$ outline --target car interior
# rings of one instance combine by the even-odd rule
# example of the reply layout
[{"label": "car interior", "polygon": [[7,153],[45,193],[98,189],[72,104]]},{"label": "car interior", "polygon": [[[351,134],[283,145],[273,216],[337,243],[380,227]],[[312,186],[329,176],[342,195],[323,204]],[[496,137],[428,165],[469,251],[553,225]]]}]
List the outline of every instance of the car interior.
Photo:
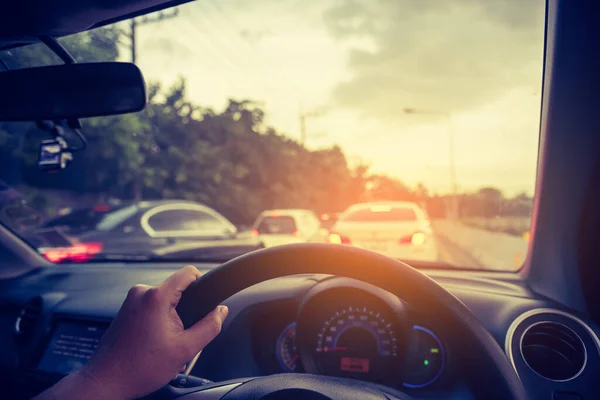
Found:
[{"label": "car interior", "polygon": [[[429,265],[416,267],[360,248],[329,243],[301,243],[270,247],[245,254],[225,262],[193,262],[204,275],[185,291],[176,311],[187,328],[221,303],[231,310],[220,334],[171,383],[147,397],[159,399],[525,399],[568,400],[600,398],[600,300],[598,263],[600,208],[600,3],[592,1],[547,0],[545,6],[545,32],[537,178],[527,255],[518,271],[460,270]],[[4,225],[0,225],[0,398],[33,398],[81,365],[81,354],[57,352],[64,337],[74,338],[71,346],[98,342],[122,304],[130,287],[136,284],[156,285],[188,262],[135,260],[53,264]],[[143,0],[97,0],[52,2],[38,0],[0,5],[0,48],[11,49],[42,41],[66,62],[28,75],[26,70],[0,72],[0,120],[67,119],[136,112],[146,105],[143,71],[128,63],[103,68],[101,63],[75,64],[57,38],[180,5],[185,1]],[[35,74],[50,74],[56,80],[36,88]],[[61,87],[68,77],[74,77],[71,83]]]}]

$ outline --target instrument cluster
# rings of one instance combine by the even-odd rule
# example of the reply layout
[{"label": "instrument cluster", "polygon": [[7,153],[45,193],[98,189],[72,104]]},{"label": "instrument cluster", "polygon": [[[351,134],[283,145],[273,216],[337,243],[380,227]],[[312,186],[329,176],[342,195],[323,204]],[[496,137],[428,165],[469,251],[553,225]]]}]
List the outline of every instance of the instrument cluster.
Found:
[{"label": "instrument cluster", "polygon": [[317,374],[359,379],[399,387],[414,389],[424,388],[435,384],[443,374],[447,360],[446,350],[440,338],[431,328],[420,324],[410,323],[403,302],[385,292],[375,293],[352,287],[336,287],[332,288],[318,288],[312,293],[308,293],[301,304],[296,320],[286,325],[278,335],[275,346],[275,356],[282,372],[297,373],[307,372]]}]

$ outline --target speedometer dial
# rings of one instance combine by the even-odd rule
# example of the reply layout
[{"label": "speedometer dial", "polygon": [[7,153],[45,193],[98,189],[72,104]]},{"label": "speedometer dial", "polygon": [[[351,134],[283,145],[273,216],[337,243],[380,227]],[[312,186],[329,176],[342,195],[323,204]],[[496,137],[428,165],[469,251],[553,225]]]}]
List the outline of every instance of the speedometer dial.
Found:
[{"label": "speedometer dial", "polygon": [[372,310],[366,306],[350,306],[337,311],[324,322],[317,336],[315,352],[315,360],[320,372],[329,375],[352,377],[360,379],[384,380],[394,371],[397,360],[398,342],[394,328],[394,323],[388,320],[379,312]]},{"label": "speedometer dial", "polygon": [[422,388],[433,384],[440,376],[444,369],[445,357],[445,352],[441,342],[437,336],[430,330],[422,326],[414,325],[407,339],[407,352],[404,364],[404,381],[403,386],[411,388]]}]

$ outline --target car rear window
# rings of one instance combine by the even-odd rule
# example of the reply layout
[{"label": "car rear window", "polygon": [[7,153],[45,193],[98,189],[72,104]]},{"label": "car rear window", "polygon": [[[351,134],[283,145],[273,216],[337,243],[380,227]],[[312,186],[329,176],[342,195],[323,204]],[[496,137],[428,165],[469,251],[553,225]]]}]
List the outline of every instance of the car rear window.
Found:
[{"label": "car rear window", "polygon": [[344,221],[355,222],[381,222],[404,221],[414,221],[418,219],[414,209],[406,207],[386,207],[376,208],[375,207],[368,209],[362,209],[350,212],[342,218]]},{"label": "car rear window", "polygon": [[277,217],[273,216],[268,216],[263,218],[257,228],[258,234],[293,234],[297,229],[295,221],[293,217],[287,216],[281,216]]}]

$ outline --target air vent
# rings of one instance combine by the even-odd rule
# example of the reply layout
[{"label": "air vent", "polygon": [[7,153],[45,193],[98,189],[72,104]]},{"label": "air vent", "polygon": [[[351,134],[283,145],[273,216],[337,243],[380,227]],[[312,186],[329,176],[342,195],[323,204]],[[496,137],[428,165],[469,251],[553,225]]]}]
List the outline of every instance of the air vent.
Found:
[{"label": "air vent", "polygon": [[41,298],[34,298],[26,304],[20,313],[15,322],[15,332],[19,335],[25,337],[29,336],[34,330],[41,315],[42,309],[42,302]]},{"label": "air vent", "polygon": [[579,335],[563,324],[545,321],[536,323],[528,328],[523,334],[521,344],[521,350],[524,360],[533,371],[545,378],[556,381],[564,381],[572,379],[581,373],[586,363],[586,350],[583,342]]}]

